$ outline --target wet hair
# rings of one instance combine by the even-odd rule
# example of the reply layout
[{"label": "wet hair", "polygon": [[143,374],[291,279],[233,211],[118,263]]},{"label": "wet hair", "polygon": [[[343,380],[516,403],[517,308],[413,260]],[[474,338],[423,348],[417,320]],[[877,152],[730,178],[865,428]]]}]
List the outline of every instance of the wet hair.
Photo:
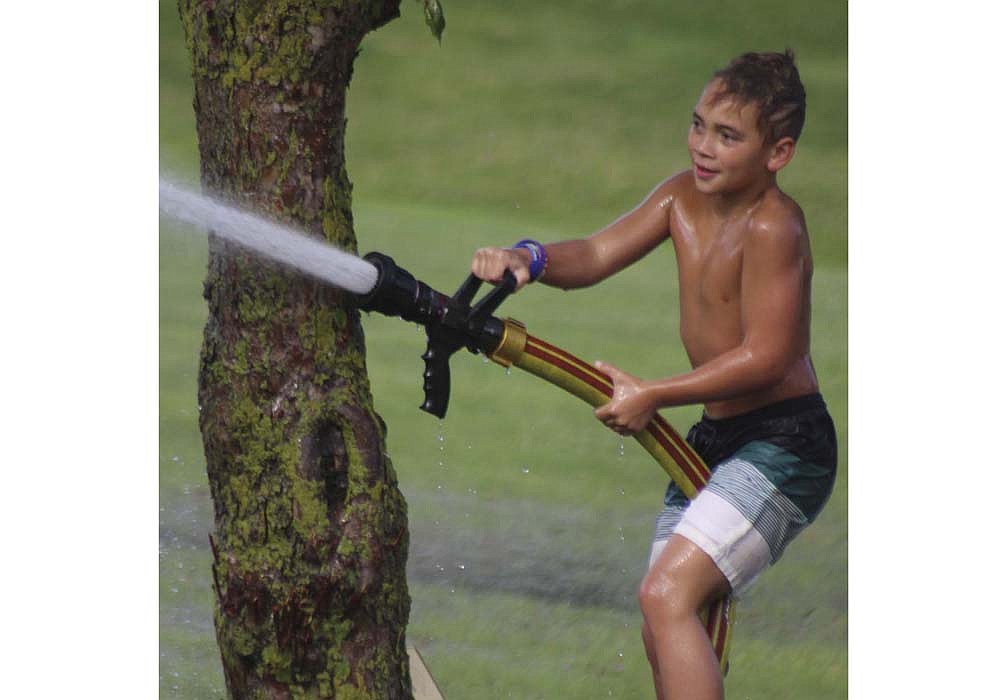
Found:
[{"label": "wet hair", "polygon": [[721,87],[713,101],[728,98],[758,108],[758,130],[763,134],[766,143],[773,143],[787,136],[797,141],[804,125],[806,102],[805,90],[796,67],[793,52],[787,48],[784,53],[746,53],[733,59],[727,66],[714,74],[713,79],[719,80]]}]

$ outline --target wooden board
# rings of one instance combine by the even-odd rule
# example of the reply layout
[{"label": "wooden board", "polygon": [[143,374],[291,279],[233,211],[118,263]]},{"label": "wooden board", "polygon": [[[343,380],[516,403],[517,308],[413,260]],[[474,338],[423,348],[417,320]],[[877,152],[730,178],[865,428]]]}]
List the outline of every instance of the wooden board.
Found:
[{"label": "wooden board", "polygon": [[442,693],[430,673],[424,661],[416,648],[408,646],[407,651],[409,656],[413,695],[414,700],[444,700]]}]

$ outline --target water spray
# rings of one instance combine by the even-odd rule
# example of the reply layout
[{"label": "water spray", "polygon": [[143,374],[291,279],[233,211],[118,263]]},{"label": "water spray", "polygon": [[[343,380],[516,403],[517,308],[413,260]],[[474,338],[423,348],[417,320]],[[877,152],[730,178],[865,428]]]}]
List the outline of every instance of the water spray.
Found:
[{"label": "water spray", "polygon": [[162,213],[181,222],[210,230],[212,234],[223,238],[257,254],[294,268],[319,281],[354,293],[365,294],[375,285],[378,273],[372,265],[323,241],[287,226],[235,206],[189,190],[161,178],[159,184],[159,208]]}]

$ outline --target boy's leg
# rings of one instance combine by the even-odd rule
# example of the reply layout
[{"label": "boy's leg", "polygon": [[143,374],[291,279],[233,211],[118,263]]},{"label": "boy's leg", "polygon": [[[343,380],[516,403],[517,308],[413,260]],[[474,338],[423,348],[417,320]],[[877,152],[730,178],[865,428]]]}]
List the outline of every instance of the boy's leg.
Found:
[{"label": "boy's leg", "polygon": [[712,601],[730,592],[730,584],[713,560],[694,543],[680,535],[673,534],[644,579],[640,591],[640,603],[645,622],[644,635],[654,654],[654,682],[658,682],[657,699],[721,700],[723,693],[722,675],[718,660],[703,624],[698,615],[699,611]]},{"label": "boy's leg", "polygon": [[642,628],[642,635],[647,657],[653,676],[654,689],[656,694],[656,700],[667,700],[663,690],[658,667],[658,660],[656,654],[654,641],[652,635],[652,631],[644,620]]}]

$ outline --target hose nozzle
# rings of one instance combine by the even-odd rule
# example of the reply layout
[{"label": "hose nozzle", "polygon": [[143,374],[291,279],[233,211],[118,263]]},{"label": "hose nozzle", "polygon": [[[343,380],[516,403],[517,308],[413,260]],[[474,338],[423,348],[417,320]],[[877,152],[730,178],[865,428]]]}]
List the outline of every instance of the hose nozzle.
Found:
[{"label": "hose nozzle", "polygon": [[491,315],[516,287],[516,279],[509,271],[505,272],[504,281],[473,306],[469,305],[483,282],[473,275],[469,275],[452,298],[440,293],[396,264],[391,257],[372,251],[363,257],[378,269],[378,278],[372,290],[357,297],[359,308],[401,318],[425,326],[428,340],[426,352],[421,356],[425,361],[424,382],[425,400],[420,408],[440,418],[446,415],[450,392],[450,357],[463,346],[475,354],[480,352],[491,353],[499,346],[503,336],[503,322]]}]

